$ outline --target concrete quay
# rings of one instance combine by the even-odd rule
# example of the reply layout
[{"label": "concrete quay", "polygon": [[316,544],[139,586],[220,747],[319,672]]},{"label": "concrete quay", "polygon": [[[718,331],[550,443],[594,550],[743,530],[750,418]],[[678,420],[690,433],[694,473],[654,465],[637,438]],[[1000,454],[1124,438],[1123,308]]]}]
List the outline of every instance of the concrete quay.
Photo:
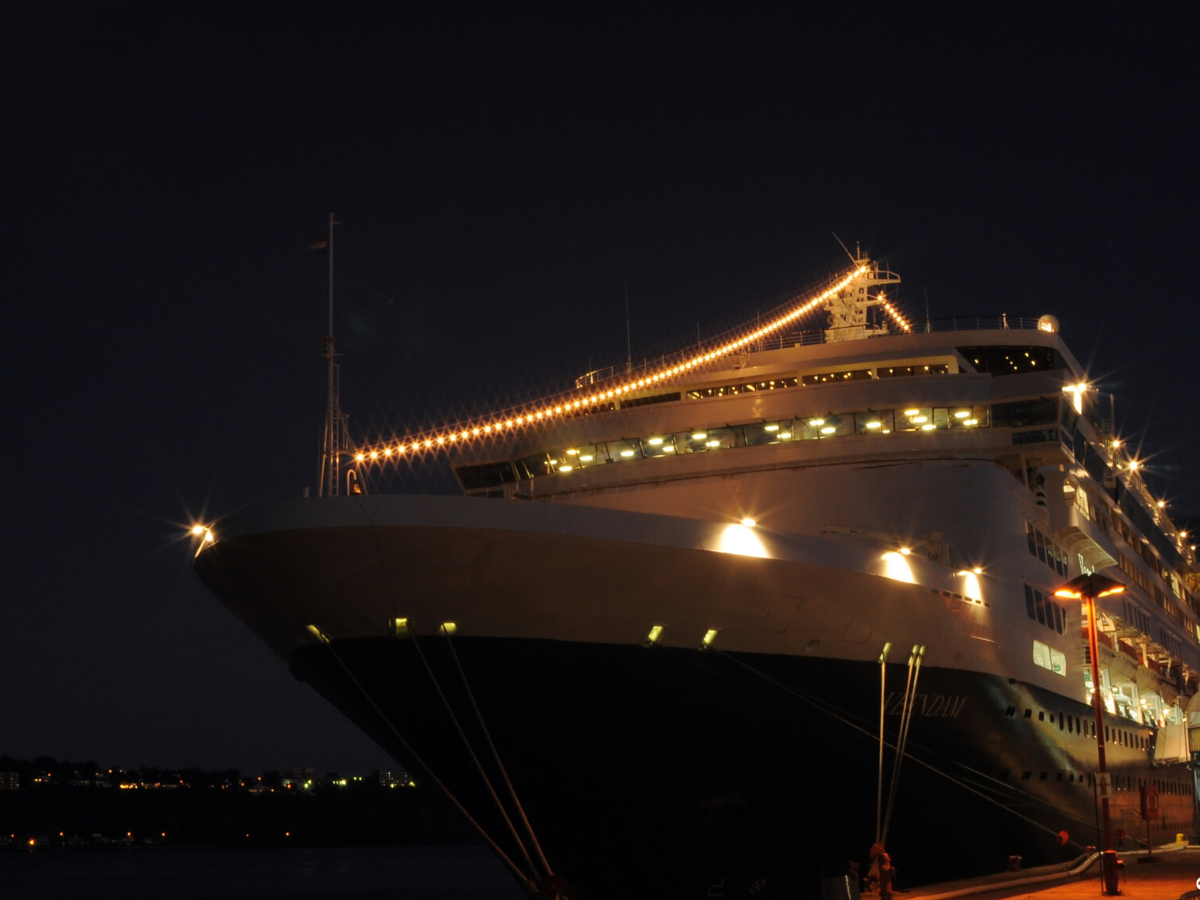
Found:
[{"label": "concrete quay", "polygon": [[[1103,895],[1098,861],[1093,861],[1076,874],[1071,874],[1074,864],[1049,866],[912,889],[895,895],[902,900],[951,900],[969,897],[975,900],[1023,900],[1095,900]],[[1120,878],[1121,896],[1132,900],[1200,900],[1200,846],[1185,846],[1181,844],[1154,849],[1155,863],[1138,862],[1147,856],[1144,850],[1119,853],[1123,865]]]}]

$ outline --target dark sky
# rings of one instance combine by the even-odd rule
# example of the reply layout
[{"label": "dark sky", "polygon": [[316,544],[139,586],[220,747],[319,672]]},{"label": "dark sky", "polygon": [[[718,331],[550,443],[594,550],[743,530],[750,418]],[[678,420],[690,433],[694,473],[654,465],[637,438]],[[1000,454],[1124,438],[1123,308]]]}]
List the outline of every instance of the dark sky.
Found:
[{"label": "dark sky", "polygon": [[[625,358],[624,285],[629,285],[634,356],[671,348],[772,307],[844,266],[833,232],[885,260],[904,277],[899,302],[912,316],[935,315],[1058,315],[1067,340],[1103,389],[1115,391],[1118,423],[1152,461],[1151,481],[1179,513],[1200,513],[1196,453],[1197,227],[1195,9],[1187,4],[694,4],[291,4],[6,4],[0,8],[0,218],[6,361],[4,579],[0,603],[0,753],[97,758],[102,763],[359,770],[386,765],[385,757],[279,663],[192,575],[183,525],[314,484],[323,405],[324,260],[302,252],[337,211],[338,329],[345,406],[359,436],[411,428],[564,388],[576,373]],[[428,467],[392,479],[394,489],[446,489],[445,474]]]}]

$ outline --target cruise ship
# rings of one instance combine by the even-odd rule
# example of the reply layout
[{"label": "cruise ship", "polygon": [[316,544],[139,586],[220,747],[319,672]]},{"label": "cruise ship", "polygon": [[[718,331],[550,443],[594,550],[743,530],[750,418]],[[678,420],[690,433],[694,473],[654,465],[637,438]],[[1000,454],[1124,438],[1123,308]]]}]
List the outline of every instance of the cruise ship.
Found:
[{"label": "cruise ship", "polygon": [[[195,567],[204,584],[287,665],[456,810],[532,898],[819,897],[821,879],[883,840],[906,884],[1002,869],[1012,854],[1032,863],[1066,859],[1099,842],[1099,794],[1108,794],[1115,841],[1161,844],[1193,831],[1196,791],[1190,761],[1200,662],[1200,578],[1192,544],[1142,478],[1141,462],[1114,431],[1111,397],[1097,392],[1051,316],[909,321],[888,296],[899,276],[860,254],[842,275],[742,331],[671,356],[589,373],[545,403],[429,433],[332,448],[323,496],[276,500],[200,526]],[[381,472],[432,456],[453,468],[463,496],[377,493]],[[1093,683],[1086,605],[1054,595],[1066,582],[1093,571],[1123,583],[1125,591],[1096,600],[1099,685]],[[1158,790],[1161,816],[1147,823],[1140,807],[1144,787]],[[1105,708],[1098,735],[1094,690]],[[823,313],[828,328],[802,331]],[[1097,779],[1102,744],[1109,774]]]}]

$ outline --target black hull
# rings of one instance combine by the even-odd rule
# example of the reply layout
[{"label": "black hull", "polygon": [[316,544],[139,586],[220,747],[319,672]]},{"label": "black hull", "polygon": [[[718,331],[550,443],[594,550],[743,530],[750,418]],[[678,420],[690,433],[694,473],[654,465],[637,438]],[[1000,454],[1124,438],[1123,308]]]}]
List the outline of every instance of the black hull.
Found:
[{"label": "black hull", "polygon": [[[578,887],[582,898],[703,897],[722,882],[721,897],[819,897],[819,866],[864,859],[874,838],[878,758],[879,666],[793,655],[731,657],[716,651],[459,637],[453,643],[488,728],[552,866]],[[1095,840],[1093,788],[1075,779],[1094,768],[1095,742],[1037,719],[1039,713],[1087,716],[1088,708],[1007,680],[958,670],[924,669],[921,674],[908,752],[956,781],[912,760],[904,761],[888,845],[908,885],[999,870],[1009,854],[1021,854],[1029,864],[1067,859]],[[450,707],[500,790],[487,746],[445,637],[349,639],[306,647],[292,656],[293,669],[428,784],[430,779],[392,732],[393,727],[515,861],[522,860],[449,715]],[[1109,766],[1134,778],[1151,776],[1145,751],[1112,747]],[[906,668],[890,665],[888,741],[896,736]],[[1168,806],[1161,834],[1190,825],[1190,800]],[[1115,805],[1135,803],[1136,789],[1114,799]],[[1071,835],[1064,847],[1053,836],[1062,829]]]}]

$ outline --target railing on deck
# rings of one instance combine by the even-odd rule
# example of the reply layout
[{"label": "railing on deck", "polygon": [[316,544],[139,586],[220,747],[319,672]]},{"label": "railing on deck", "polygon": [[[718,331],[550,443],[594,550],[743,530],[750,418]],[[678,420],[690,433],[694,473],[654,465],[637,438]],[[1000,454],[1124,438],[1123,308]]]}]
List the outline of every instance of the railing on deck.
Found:
[{"label": "railing on deck", "polygon": [[[708,342],[703,342],[673,353],[646,357],[623,364],[608,366],[588,372],[575,380],[575,388],[581,389],[612,379],[646,370],[655,370],[669,366],[721,344],[727,336],[723,335]],[[1037,330],[1040,319],[1002,315],[996,316],[955,317],[920,320],[912,323],[912,333],[924,333],[989,330]],[[815,329],[806,331],[788,332],[770,336],[747,346],[746,353],[753,353],[829,343],[828,334],[835,329]],[[888,336],[903,333],[894,323],[888,323]],[[868,338],[885,334],[868,334]],[[875,324],[866,329],[881,327]]]}]

